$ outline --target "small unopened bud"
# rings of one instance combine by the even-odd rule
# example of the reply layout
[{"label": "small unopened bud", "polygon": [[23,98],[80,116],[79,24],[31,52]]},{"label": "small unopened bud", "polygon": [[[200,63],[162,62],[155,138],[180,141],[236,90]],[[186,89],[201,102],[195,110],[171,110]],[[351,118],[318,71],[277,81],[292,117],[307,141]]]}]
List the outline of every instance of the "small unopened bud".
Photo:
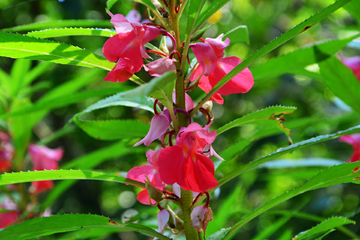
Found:
[{"label": "small unopened bud", "polygon": [[160,3],[156,0],[151,0],[151,1],[157,9],[161,8],[162,7]]},{"label": "small unopened bud", "polygon": [[213,105],[213,101],[209,100],[211,101],[206,101],[203,105],[202,107],[210,113],[212,110]]},{"label": "small unopened bud", "polygon": [[191,214],[191,218],[192,222],[191,225],[199,232],[205,232],[206,230],[207,224],[208,226],[209,221],[213,220],[212,213],[212,211],[210,207],[203,205],[205,206],[198,206],[194,208]]},{"label": "small unopened bud", "polygon": [[155,186],[151,184],[151,182],[147,180],[146,182],[145,180],[145,187],[150,197],[157,202],[159,202],[163,200],[163,192],[155,187]]}]

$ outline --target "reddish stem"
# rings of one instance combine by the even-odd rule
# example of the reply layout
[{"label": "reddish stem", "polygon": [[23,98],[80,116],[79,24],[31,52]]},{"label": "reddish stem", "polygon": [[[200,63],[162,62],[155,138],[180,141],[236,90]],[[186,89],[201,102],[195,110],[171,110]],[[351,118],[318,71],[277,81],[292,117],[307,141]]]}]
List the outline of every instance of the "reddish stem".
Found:
[{"label": "reddish stem", "polygon": [[153,50],[146,50],[146,52],[150,53],[154,53],[162,56],[167,57],[167,55],[161,52]]}]

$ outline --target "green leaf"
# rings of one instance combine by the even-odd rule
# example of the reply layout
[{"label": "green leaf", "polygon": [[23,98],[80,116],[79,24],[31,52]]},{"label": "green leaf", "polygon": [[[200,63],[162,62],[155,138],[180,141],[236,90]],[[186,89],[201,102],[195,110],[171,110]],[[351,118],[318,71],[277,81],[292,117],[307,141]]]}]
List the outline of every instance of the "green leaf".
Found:
[{"label": "green leaf", "polygon": [[140,3],[144,5],[150,10],[154,12],[157,12],[157,10],[155,6],[154,5],[151,0],[133,0],[136,2]]},{"label": "green leaf", "polygon": [[73,120],[78,126],[90,136],[99,140],[112,140],[132,138],[140,137],[144,137],[147,133],[149,129],[149,125],[139,121],[133,120],[115,120],[97,121],[93,121],[81,120],[75,117]]},{"label": "green leaf", "polygon": [[[291,29],[275,39],[260,49],[250,56],[244,61],[237,66],[229,73],[216,84],[212,89],[198,104],[194,109],[193,112],[197,112],[200,107],[203,106],[206,101],[210,99],[212,95],[216,92],[229,81],[255,61],[264,55],[288,41],[299,34],[305,31],[318,22],[346,4],[352,0],[338,0],[333,4],[325,8],[319,12],[302,22],[295,26]],[[228,1],[224,1],[225,3]],[[217,4],[213,4],[214,6]]]},{"label": "green leaf", "polygon": [[359,25],[360,23],[360,1],[356,0],[355,1],[351,1],[350,3],[345,6],[344,5],[345,10],[347,10],[357,21]]},{"label": "green leaf", "polygon": [[302,141],[283,148],[279,148],[278,150],[249,163],[239,168],[233,172],[228,174],[223,178],[219,182],[218,187],[222,186],[225,183],[229,181],[242,173],[254,168],[270,160],[289,152],[313,145],[314,144],[318,143],[337,138],[341,136],[350,134],[360,132],[360,125],[353,127],[343,131],[338,131],[337,133],[331,134],[322,135]]},{"label": "green leaf", "polygon": [[354,110],[360,113],[360,86],[359,81],[351,70],[343,64],[340,60],[335,57],[332,57],[325,61],[319,63],[320,71],[323,77],[325,83],[335,95],[339,97],[340,99]]},{"label": "green leaf", "polygon": [[15,58],[22,58],[36,60],[48,61],[62,64],[66,64],[94,68],[94,67],[104,69],[110,71],[115,65],[115,63],[110,62],[105,59],[86,50],[80,48],[65,44],[37,38],[26,36],[19,34],[8,33],[0,32],[0,56]]},{"label": "green leaf", "polygon": [[226,39],[227,37],[231,40],[231,44],[241,42],[245,42],[249,44],[249,34],[247,26],[243,25],[240,25],[235,28],[224,34],[223,39]]},{"label": "green leaf", "polygon": [[352,163],[346,163],[328,168],[316,175],[303,185],[299,187],[289,191],[282,195],[273,199],[268,202],[248,215],[232,227],[228,234],[227,234],[226,238],[229,239],[237,232],[247,223],[256,217],[275,206],[281,203],[305,192],[334,185],[344,183],[359,183],[360,171],[354,171],[354,169],[360,166],[360,162],[356,162]]},{"label": "green leaf", "polygon": [[317,237],[322,234],[323,234],[332,229],[346,224],[355,224],[355,221],[353,221],[343,217],[332,217],[322,222],[316,226],[304,232],[298,234],[292,239],[297,240],[302,240],[309,239],[309,237],[313,237],[313,238]]},{"label": "green leaf", "polygon": [[100,21],[96,20],[58,20],[56,21],[51,21],[32,23],[30,24],[17,26],[10,28],[1,29],[1,31],[14,32],[23,31],[44,30],[42,29],[53,28],[74,27],[113,27],[109,20],[104,20]]},{"label": "green leaf", "polygon": [[359,37],[359,34],[353,36],[342,39],[334,40],[323,41],[311,46],[300,48],[288,54],[280,56],[250,69],[252,73],[255,80],[274,78],[282,75],[288,73],[292,73],[298,69],[302,69],[309,65],[320,62],[324,60],[333,55],[345,46],[354,39]]},{"label": "green leaf", "polygon": [[160,239],[169,240],[171,239],[148,227],[138,224],[121,224],[111,221],[111,219],[107,217],[97,215],[85,214],[65,214],[63,215],[57,215],[46,217],[31,219],[7,228],[0,232],[0,238],[18,240],[33,238],[41,236],[51,235],[57,233],[66,232],[84,229],[103,228],[114,228],[120,231],[136,231],[148,236],[157,237]]},{"label": "green leaf", "polygon": [[45,170],[43,171],[34,171],[22,172],[8,173],[0,174],[0,186],[4,185],[28,182],[36,181],[53,180],[75,179],[88,180],[98,180],[130,184],[138,187],[145,188],[144,183],[139,182],[119,176],[107,173],[97,172],[93,171],[75,170]]},{"label": "green leaf", "polygon": [[[24,76],[26,76],[28,71],[29,71],[31,63],[31,61],[23,59],[17,59],[12,67],[10,75],[11,80],[10,89],[12,98],[13,97],[17,96],[21,88],[22,89],[24,86]],[[1,45],[0,47],[1,49]]]},{"label": "green leaf", "polygon": [[26,36],[41,38],[50,38],[68,36],[96,36],[109,37],[113,36],[117,34],[114,29],[109,29],[89,28],[61,28],[57,29],[48,29],[39,31],[35,31],[27,33]]},{"label": "green leaf", "polygon": [[116,0],[107,0],[106,5],[106,7],[109,11],[111,9],[113,5],[118,1]]},{"label": "green leaf", "polygon": [[249,114],[224,125],[216,130],[218,136],[222,133],[235,127],[239,127],[243,125],[249,124],[264,125],[268,125],[275,126],[285,133],[288,137],[290,134],[290,130],[284,127],[281,123],[281,121],[284,121],[283,116],[277,116],[284,114],[289,114],[293,113],[296,109],[296,107],[274,106],[269,107]]},{"label": "green leaf", "polygon": [[186,18],[187,18],[186,37],[187,38],[188,38],[192,35],[194,31],[194,27],[197,19],[200,13],[203,6],[204,6],[205,0],[188,0],[188,10]]},{"label": "green leaf", "polygon": [[206,8],[202,10],[200,14],[196,23],[195,30],[198,30],[206,21],[222,7],[231,0],[215,0],[217,1],[213,1],[210,5],[209,3]]},{"label": "green leaf", "polygon": [[230,228],[224,228],[214,233],[205,239],[208,240],[220,240],[224,239],[225,235],[230,231]]},{"label": "green leaf", "polygon": [[326,233],[319,237],[314,240],[321,240],[326,236],[330,234],[332,232],[336,230],[334,229],[330,229],[330,230],[326,232]]},{"label": "green leaf", "polygon": [[87,90],[77,93],[70,94],[52,98],[47,98],[45,102],[45,100],[40,100],[34,104],[30,106],[21,108],[21,109],[10,111],[12,112],[1,115],[0,114],[0,118],[6,119],[12,117],[25,115],[31,113],[45,110],[49,110],[69,105],[78,102],[83,101],[92,97],[97,97],[109,95],[120,91],[116,88],[111,88],[109,89],[101,89]]},{"label": "green leaf", "polygon": [[167,72],[161,76],[152,80],[148,83],[140,86],[132,90],[114,95],[110,97],[104,99],[90,106],[83,111],[74,116],[78,117],[83,114],[89,112],[99,109],[104,108],[111,106],[125,106],[144,109],[148,111],[153,112],[153,106],[154,102],[149,96],[153,97],[165,102],[162,95],[158,89],[171,89],[171,91],[167,90],[168,94],[171,94],[173,88],[173,84],[176,77],[174,72]]},{"label": "green leaf", "polygon": [[29,71],[27,75],[25,77],[24,82],[24,86],[26,86],[32,83],[33,79],[34,80],[41,75],[53,65],[53,63],[49,62],[39,62],[36,67],[35,67]]}]

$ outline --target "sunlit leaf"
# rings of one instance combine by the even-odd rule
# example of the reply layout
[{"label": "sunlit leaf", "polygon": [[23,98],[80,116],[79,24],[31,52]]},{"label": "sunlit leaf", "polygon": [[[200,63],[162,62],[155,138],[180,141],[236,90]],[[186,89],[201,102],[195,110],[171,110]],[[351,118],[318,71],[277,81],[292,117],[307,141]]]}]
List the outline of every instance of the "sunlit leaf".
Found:
[{"label": "sunlit leaf", "polygon": [[27,33],[26,36],[41,38],[50,38],[68,36],[95,36],[110,37],[116,34],[115,30],[111,29],[88,28],[60,28],[58,29],[48,29],[39,31],[35,31]]}]

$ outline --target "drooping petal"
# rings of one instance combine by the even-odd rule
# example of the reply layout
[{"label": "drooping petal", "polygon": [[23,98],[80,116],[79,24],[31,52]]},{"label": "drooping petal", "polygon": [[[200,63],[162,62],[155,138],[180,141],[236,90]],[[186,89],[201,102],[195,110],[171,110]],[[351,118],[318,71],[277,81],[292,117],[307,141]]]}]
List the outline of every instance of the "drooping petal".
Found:
[{"label": "drooping petal", "polygon": [[198,61],[200,66],[203,71],[202,73],[206,76],[210,75],[214,70],[216,66],[218,60],[212,48],[209,44],[203,43],[196,43],[191,45],[191,47],[194,53],[196,58]]},{"label": "drooping petal", "polygon": [[110,13],[111,18],[110,22],[114,25],[116,33],[126,33],[132,31],[133,31],[134,27],[132,25],[128,20],[128,19],[121,14],[116,14],[114,15]]},{"label": "drooping petal", "polygon": [[226,38],[224,42],[223,40],[222,42],[223,34],[221,34],[216,38],[207,38],[206,37],[205,42],[210,44],[213,49],[213,50],[215,54],[218,59],[222,58],[224,55],[224,50],[230,43],[230,39],[228,38]]},{"label": "drooping petal", "polygon": [[146,175],[151,182],[152,179],[154,174],[154,170],[153,166],[149,165],[143,165],[141,166],[137,166],[129,170],[129,171],[127,174],[126,178],[132,179],[141,182],[145,182],[146,180]]},{"label": "drooping petal", "polygon": [[159,138],[166,132],[169,127],[171,120],[169,113],[166,110],[162,113],[160,113],[152,118],[150,128],[148,134],[140,141],[133,146],[138,146],[142,144],[146,145],[147,146],[151,144],[154,140]]},{"label": "drooping petal", "polygon": [[191,191],[202,192],[206,191],[215,187],[216,187],[218,183],[214,176],[215,172],[213,163],[209,158],[204,155],[198,153],[197,155],[196,153],[196,159],[195,163],[196,167],[194,168],[196,172],[195,173],[196,179],[198,183],[199,187],[201,191],[193,190]]},{"label": "drooping petal", "polygon": [[151,62],[146,65],[144,65],[144,69],[147,71],[148,71],[151,76],[159,76],[166,72],[170,71],[174,71],[176,70],[175,61],[176,61],[175,59],[171,59],[167,57],[165,58],[161,58],[155,61]]},{"label": "drooping petal", "polygon": [[150,196],[147,191],[146,189],[138,193],[137,198],[138,201],[143,204],[148,205],[152,205],[156,203],[156,201],[150,198]]},{"label": "drooping petal", "polygon": [[131,71],[129,66],[127,62],[123,59],[120,58],[113,69],[110,71],[104,80],[114,82],[123,82],[129,79],[129,78],[135,73]]},{"label": "drooping petal", "polygon": [[179,146],[175,145],[176,146],[165,147],[167,148],[162,149],[158,159],[158,169],[160,176],[161,179],[167,184],[172,184],[178,181],[179,178],[183,167],[184,157],[184,155],[183,148]]},{"label": "drooping petal", "polygon": [[144,58],[149,58],[149,56],[146,52],[144,46],[145,44],[154,39],[160,34],[161,30],[155,27],[149,26],[144,26],[145,31],[142,39],[142,43],[140,47],[141,56]]}]

